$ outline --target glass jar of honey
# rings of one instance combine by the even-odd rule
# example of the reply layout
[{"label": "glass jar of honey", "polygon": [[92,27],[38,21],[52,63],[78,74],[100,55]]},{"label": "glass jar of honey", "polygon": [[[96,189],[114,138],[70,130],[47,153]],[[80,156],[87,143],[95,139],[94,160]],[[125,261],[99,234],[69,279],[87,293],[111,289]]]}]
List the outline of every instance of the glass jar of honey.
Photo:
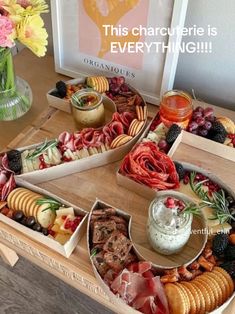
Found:
[{"label": "glass jar of honey", "polygon": [[73,117],[75,121],[76,127],[80,130],[84,128],[90,128],[88,127],[97,128],[103,126],[105,119],[105,112],[104,108],[102,95],[91,89],[83,89],[73,94],[71,101],[71,105]]},{"label": "glass jar of honey", "polygon": [[178,124],[181,128],[186,129],[192,116],[193,111],[192,100],[191,96],[185,92],[184,91],[176,90],[172,90],[167,92],[163,95],[162,100],[160,105],[160,109],[159,113],[162,121],[167,127],[169,127],[173,124]]}]

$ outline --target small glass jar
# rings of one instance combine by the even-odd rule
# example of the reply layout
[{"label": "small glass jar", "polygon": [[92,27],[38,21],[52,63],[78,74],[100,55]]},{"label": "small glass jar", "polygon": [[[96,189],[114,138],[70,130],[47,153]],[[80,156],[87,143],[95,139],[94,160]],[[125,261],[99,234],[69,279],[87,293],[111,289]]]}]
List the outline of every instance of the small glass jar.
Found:
[{"label": "small glass jar", "polygon": [[[102,95],[98,93],[92,89],[83,89],[73,94],[71,100],[71,105],[73,117],[77,128],[80,130],[84,128],[88,128],[91,127],[96,128],[100,127],[104,124],[105,120],[105,112],[103,102]],[[92,101],[83,101],[90,99]]]},{"label": "small glass jar", "polygon": [[147,226],[147,234],[150,244],[154,250],[161,254],[166,255],[170,255],[174,254],[179,253],[184,246],[188,242],[191,232],[191,227],[193,218],[192,214],[182,214],[176,225],[172,224],[170,210],[169,208],[165,207],[164,202],[166,198],[156,198],[150,205],[149,210],[149,214]]},{"label": "small glass jar", "polygon": [[162,99],[160,106],[160,110],[159,112],[162,122],[168,127],[169,127],[173,124],[178,124],[181,128],[186,129],[192,116],[193,111],[192,100],[191,96],[187,93],[183,91],[175,90],[174,90],[166,92],[163,96]]}]

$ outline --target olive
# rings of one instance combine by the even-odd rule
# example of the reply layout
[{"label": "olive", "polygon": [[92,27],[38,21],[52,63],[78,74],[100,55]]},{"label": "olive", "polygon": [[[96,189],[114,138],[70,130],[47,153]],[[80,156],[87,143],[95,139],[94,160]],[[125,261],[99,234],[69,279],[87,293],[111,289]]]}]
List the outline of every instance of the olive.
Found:
[{"label": "olive", "polygon": [[47,236],[49,233],[47,228],[42,228],[42,231],[43,235]]},{"label": "olive", "polygon": [[35,223],[32,228],[34,230],[38,232],[41,232],[42,229],[40,224],[39,223]]},{"label": "olive", "polygon": [[235,203],[235,202],[232,196],[228,195],[230,196],[227,196],[226,201],[227,201],[227,205],[229,208],[233,206]]},{"label": "olive", "polygon": [[27,224],[26,225],[27,217],[23,217],[23,218],[20,222],[21,224],[26,226]]},{"label": "olive", "polygon": [[13,214],[13,218],[14,220],[19,222],[25,217],[23,211],[19,210],[15,211]]},{"label": "olive", "polygon": [[26,225],[31,228],[36,222],[35,218],[33,216],[29,216],[28,218],[27,216]]}]

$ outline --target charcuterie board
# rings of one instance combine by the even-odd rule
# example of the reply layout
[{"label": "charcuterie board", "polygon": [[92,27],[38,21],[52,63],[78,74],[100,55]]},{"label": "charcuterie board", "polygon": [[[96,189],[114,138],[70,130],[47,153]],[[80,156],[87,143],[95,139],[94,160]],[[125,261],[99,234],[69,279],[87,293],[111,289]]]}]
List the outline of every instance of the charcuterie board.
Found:
[{"label": "charcuterie board", "polygon": [[[115,176],[115,171],[118,165],[116,163],[81,173],[74,174],[70,176],[41,184],[40,186],[58,195],[62,196],[73,203],[79,203],[82,208],[89,210],[93,204],[94,198],[94,194],[101,199],[113,205],[117,208],[121,208],[133,216],[133,225],[137,225],[141,223],[144,214],[146,218],[146,212],[142,209],[148,209],[149,201],[144,198],[117,186]],[[69,283],[115,311],[116,307],[109,302],[107,297],[100,288],[92,272],[86,245],[86,234],[84,234],[79,246],[68,260],[53,253],[48,249],[25,236],[0,222],[0,233],[2,241],[33,261]],[[27,135],[16,147],[25,146],[32,143],[42,141],[46,134],[57,134],[59,129],[63,130],[70,125],[72,121],[71,117],[65,113],[60,112],[53,109],[51,118],[47,118],[40,128],[34,128],[32,132],[26,133]],[[18,240],[25,244],[19,247]],[[125,313],[124,309],[120,307],[120,313]],[[55,125],[58,120],[57,130]],[[102,176],[103,180],[99,180]]]}]

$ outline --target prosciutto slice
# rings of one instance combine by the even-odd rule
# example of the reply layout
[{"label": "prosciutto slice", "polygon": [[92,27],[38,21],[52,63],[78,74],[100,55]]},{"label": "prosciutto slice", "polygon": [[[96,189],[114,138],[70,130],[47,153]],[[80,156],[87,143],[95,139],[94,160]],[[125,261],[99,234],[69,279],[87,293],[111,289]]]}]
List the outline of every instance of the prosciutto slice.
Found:
[{"label": "prosciutto slice", "polygon": [[8,165],[7,156],[6,154],[0,156],[0,201],[5,201],[10,192],[14,189],[16,185],[15,181],[14,174],[11,170],[8,169]]},{"label": "prosciutto slice", "polygon": [[167,299],[159,276],[155,276],[151,270],[151,263],[145,262],[140,262],[129,265],[128,269],[124,269],[114,280],[111,285],[112,291],[121,298],[129,305],[141,312],[147,314],[169,314]]},{"label": "prosciutto slice", "polygon": [[163,153],[159,151],[155,143],[151,142],[143,142],[138,145],[126,156],[121,165],[120,170],[121,173],[139,183],[146,185],[155,190],[177,189],[179,186],[179,178],[177,173],[173,162],[170,157]]}]

